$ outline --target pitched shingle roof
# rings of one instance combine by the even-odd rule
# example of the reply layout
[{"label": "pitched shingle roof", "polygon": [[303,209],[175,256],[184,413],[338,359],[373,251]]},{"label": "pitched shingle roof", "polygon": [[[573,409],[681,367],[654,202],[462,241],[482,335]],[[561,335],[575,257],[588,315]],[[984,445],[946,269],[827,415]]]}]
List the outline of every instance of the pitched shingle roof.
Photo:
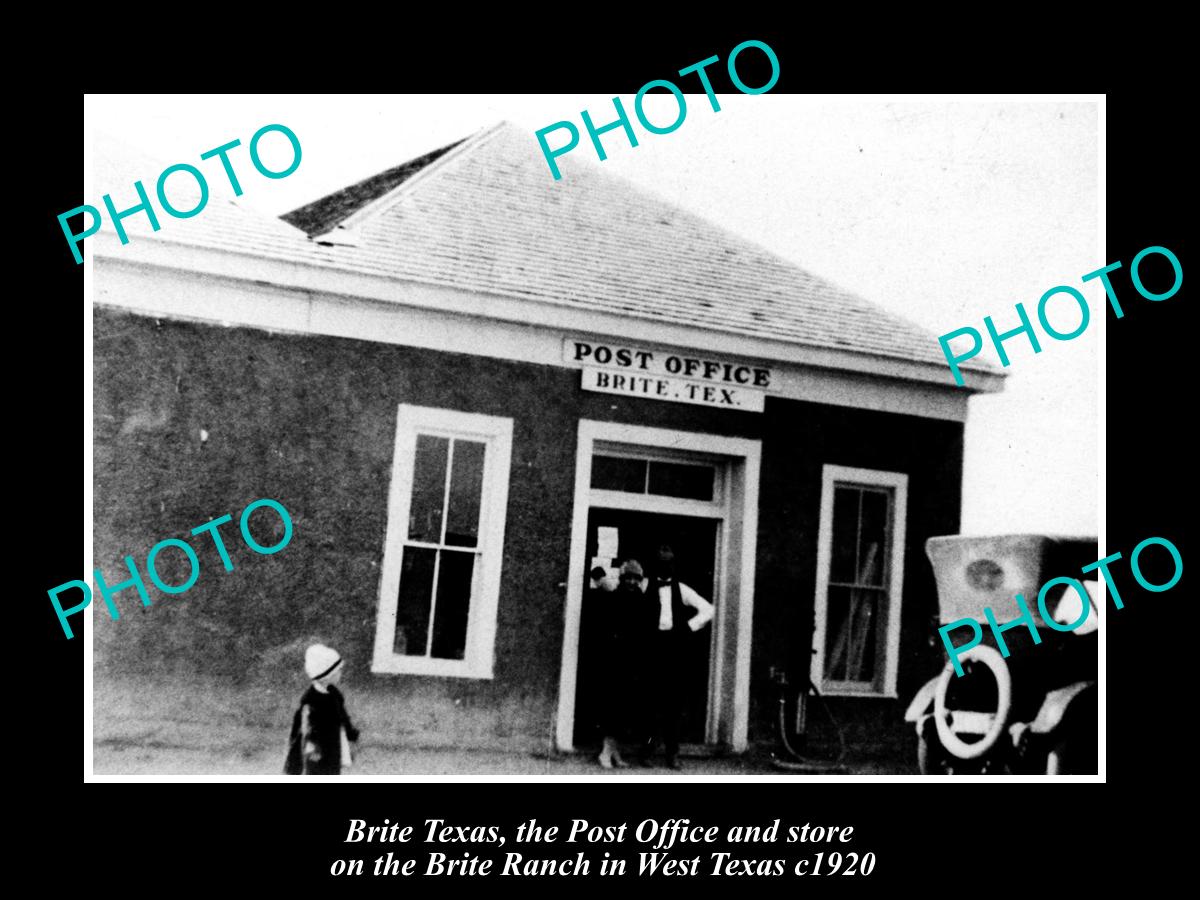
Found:
[{"label": "pitched shingle roof", "polygon": [[[934,335],[754,244],[604,171],[598,164],[569,156],[558,159],[564,177],[553,180],[532,132],[504,122],[457,144],[449,145],[276,218],[254,212],[218,192],[219,181],[204,213],[183,221],[161,216],[162,230],[152,234],[142,213],[124,221],[131,236],[198,246],[403,281],[425,282],[481,294],[516,298],[797,345],[937,365],[945,371],[946,362]],[[118,210],[135,204],[127,160],[109,143],[97,151],[98,190],[122,184],[113,194]],[[187,177],[174,175],[168,192],[180,208],[186,208]],[[343,233],[335,246],[311,240],[332,229]],[[994,366],[974,359],[962,368],[1000,375]],[[152,179],[164,166],[147,162],[137,177]]]},{"label": "pitched shingle roof", "polygon": [[[304,232],[281,220],[247,208],[230,195],[227,181],[208,170],[209,199],[203,209],[193,217],[180,220],[165,214],[156,195],[156,178],[166,167],[163,161],[130,148],[118,140],[102,133],[96,136],[92,146],[94,196],[86,200],[103,211],[102,196],[109,193],[117,211],[127,210],[140,202],[132,183],[139,180],[155,208],[160,229],[154,231],[144,211],[122,218],[122,225],[131,241],[135,243],[151,239],[244,253],[248,252],[297,261],[311,257],[313,247]],[[171,175],[165,184],[166,195],[176,210],[187,211],[198,206],[200,194],[197,182],[185,173]],[[102,231],[111,232],[115,229],[106,212],[102,217]],[[253,190],[251,179],[243,175],[243,190]]]},{"label": "pitched shingle roof", "polygon": [[[519,297],[800,344],[945,365],[935,335],[703,219],[684,211],[589,162],[561,157],[562,180],[552,179],[534,135],[506,122],[469,140],[361,216],[341,220],[355,232],[357,247],[320,248],[322,257],[364,271],[489,293]],[[320,200],[345,212],[357,186]],[[296,222],[301,209],[283,218]]]}]

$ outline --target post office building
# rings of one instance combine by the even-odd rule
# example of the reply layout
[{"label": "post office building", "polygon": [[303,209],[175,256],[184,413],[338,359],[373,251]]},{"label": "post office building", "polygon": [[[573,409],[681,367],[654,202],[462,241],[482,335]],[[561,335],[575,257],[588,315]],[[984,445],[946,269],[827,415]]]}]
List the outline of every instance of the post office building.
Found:
[{"label": "post office building", "polygon": [[[354,184],[276,219],[213,198],[203,215],[152,231],[128,219],[129,244],[106,232],[93,238],[95,566],[119,574],[124,556],[266,496],[286,506],[295,527],[290,546],[268,558],[231,546],[235,570],[226,574],[211,544],[195,542],[203,574],[184,598],[120,596],[121,621],[95,616],[95,735],[113,735],[137,718],[150,734],[159,722],[285,730],[303,679],[303,647],[316,640],[336,647],[350,663],[343,685],[375,739],[406,746],[566,751],[595,743],[594,704],[613,661],[588,657],[587,610],[596,574],[671,545],[681,579],[714,604],[714,616],[689,655],[684,742],[736,753],[773,740],[778,708],[773,672],[811,681],[828,698],[853,746],[912,753],[903,705],[943,661],[931,638],[938,601],[923,549],[927,537],[958,532],[967,397],[1001,387],[994,369],[966,365],[966,387],[955,387],[935,336],[765,250],[581,160],[563,158],[561,180],[550,179],[533,134],[505,123]],[[100,174],[131,184],[127,160],[100,149]]]}]

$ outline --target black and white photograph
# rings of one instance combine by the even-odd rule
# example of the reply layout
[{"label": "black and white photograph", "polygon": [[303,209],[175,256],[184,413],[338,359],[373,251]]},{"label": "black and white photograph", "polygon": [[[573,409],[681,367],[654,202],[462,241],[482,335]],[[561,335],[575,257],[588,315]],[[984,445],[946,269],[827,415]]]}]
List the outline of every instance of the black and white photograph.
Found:
[{"label": "black and white photograph", "polygon": [[[92,310],[85,410],[90,429],[91,559],[52,599],[65,639],[85,643],[86,778],[283,781],[315,775],[365,780],[786,781],[1104,778],[1102,634],[1115,609],[1097,561],[1120,548],[1103,546],[1103,335],[1136,325],[1114,319],[1104,240],[1104,98],[1099,95],[809,95],[764,91],[748,48],[745,80],[705,91],[692,73],[641,94],[86,95],[84,207],[61,221],[65,257],[78,253]],[[1157,251],[1123,262],[1120,303],[1145,303],[1126,280],[1131,267],[1150,296],[1171,291],[1174,257]],[[1166,548],[1144,548],[1148,574]]]}]

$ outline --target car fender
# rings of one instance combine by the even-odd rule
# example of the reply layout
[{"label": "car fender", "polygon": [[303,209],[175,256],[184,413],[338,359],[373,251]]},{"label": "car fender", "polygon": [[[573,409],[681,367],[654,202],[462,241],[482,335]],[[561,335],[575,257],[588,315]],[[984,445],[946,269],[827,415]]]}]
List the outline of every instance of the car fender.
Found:
[{"label": "car fender", "polygon": [[1096,683],[1091,681],[1074,683],[1048,692],[1044,701],[1037,715],[1029,727],[1030,731],[1037,734],[1048,734],[1058,727],[1061,722],[1070,703],[1082,692]]},{"label": "car fender", "polygon": [[917,722],[927,713],[931,711],[938,683],[940,679],[940,674],[926,683],[917,693],[907,708],[904,718],[906,722]]}]

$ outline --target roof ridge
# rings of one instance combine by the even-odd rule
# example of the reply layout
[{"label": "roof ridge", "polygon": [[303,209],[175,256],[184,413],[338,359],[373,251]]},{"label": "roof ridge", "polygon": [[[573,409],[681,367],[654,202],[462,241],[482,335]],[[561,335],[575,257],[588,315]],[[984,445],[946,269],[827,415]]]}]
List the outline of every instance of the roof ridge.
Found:
[{"label": "roof ridge", "polygon": [[[801,273],[826,288],[837,292],[913,331],[936,341],[937,337],[934,331],[854,291],[823,275],[818,274],[715,220],[711,220],[664,197],[653,189],[635,182],[620,173],[602,169],[590,161],[570,160],[571,163],[592,173],[595,177],[617,183],[668,210],[687,219],[704,230],[717,230],[727,239],[769,258],[773,263]],[[1007,375],[985,360],[972,359],[963,366]]]},{"label": "roof ridge", "polygon": [[[853,313],[874,315],[903,329],[913,338],[928,339],[930,346],[936,346],[937,336],[934,331],[824,276],[814,273],[804,266],[718,222],[686,208],[660,194],[652,188],[633,181],[620,173],[605,169],[588,159],[562,160],[563,175],[569,177],[573,168],[582,178],[591,179],[603,186],[616,186],[640,198],[651,218],[665,213],[700,231],[718,233],[724,241],[735,245],[739,251],[756,255],[765,263],[802,276],[824,291],[853,302]],[[443,173],[447,164],[485,147],[500,134],[521,131],[520,126],[506,120],[501,120],[467,139],[370,206],[365,206],[345,221],[343,225],[356,224],[383,214],[412,194],[420,190],[427,179]],[[974,359],[964,364],[965,368],[1004,374],[984,360]],[[860,352],[890,357],[891,352],[863,348]],[[786,297],[773,305],[780,309],[787,309]],[[896,352],[895,358],[909,358],[902,352]]]},{"label": "roof ridge", "polygon": [[[329,230],[332,231],[339,227],[345,229],[357,227],[360,223],[384,213],[411,191],[413,185],[422,183],[431,173],[435,173],[466,152],[483,146],[509,123],[505,120],[501,120],[459,141],[456,145],[452,145],[451,149],[383,195],[367,203]],[[323,235],[313,235],[314,239]]]},{"label": "roof ridge", "polygon": [[721,234],[743,246],[769,257],[772,261],[793,270],[797,270],[821,284],[853,299],[913,329],[936,339],[932,331],[836,282],[829,278],[811,271],[800,264],[785,257],[777,251],[763,245],[727,227],[719,222],[708,219],[663,197],[652,189],[632,181],[619,173],[600,169],[594,165],[590,168],[600,177],[620,182],[644,197],[651,198],[661,205],[689,219],[693,223],[707,230],[719,230]]},{"label": "roof ridge", "polygon": [[[565,181],[550,180],[530,128],[504,120],[314,201],[285,218],[232,215],[252,210],[223,205],[191,231],[156,238],[232,252],[261,251],[263,257],[395,281],[440,285],[453,290],[578,311],[581,323],[589,312],[618,314],[639,320],[759,339],[772,359],[776,342],[868,358],[898,359],[921,366],[908,375],[886,374],[925,381],[934,368],[945,371],[944,357],[932,330],[791,260],[785,253],[803,254],[802,242],[781,243],[778,252],[736,230],[717,203],[714,211],[690,209],[661,193],[667,183],[639,183],[588,158],[562,160]],[[1001,372],[974,359],[964,364],[994,386]],[[405,294],[389,294],[387,299],[406,304]],[[871,259],[870,246],[862,245],[862,259]],[[449,311],[458,307],[443,297]]]}]

